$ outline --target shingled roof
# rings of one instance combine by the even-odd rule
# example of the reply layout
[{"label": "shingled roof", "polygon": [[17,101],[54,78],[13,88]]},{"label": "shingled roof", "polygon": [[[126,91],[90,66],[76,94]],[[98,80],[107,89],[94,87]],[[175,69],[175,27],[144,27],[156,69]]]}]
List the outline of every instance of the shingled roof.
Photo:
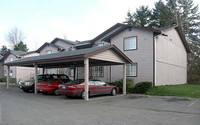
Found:
[{"label": "shingled roof", "polygon": [[124,54],[114,45],[107,45],[109,46],[96,47],[84,49],[77,50],[71,51],[67,51],[56,53],[51,54],[43,55],[38,56],[30,57],[25,58],[10,62],[5,63],[4,65],[8,65],[12,66],[16,65],[20,66],[21,65],[33,65],[33,63],[38,63],[42,61],[44,62],[48,62],[54,60],[54,61],[70,59],[77,58],[83,58],[87,57],[92,54],[102,52],[100,51],[104,51],[108,49],[112,49],[111,48],[118,52],[118,55],[121,55],[127,62],[132,63],[132,61]]}]

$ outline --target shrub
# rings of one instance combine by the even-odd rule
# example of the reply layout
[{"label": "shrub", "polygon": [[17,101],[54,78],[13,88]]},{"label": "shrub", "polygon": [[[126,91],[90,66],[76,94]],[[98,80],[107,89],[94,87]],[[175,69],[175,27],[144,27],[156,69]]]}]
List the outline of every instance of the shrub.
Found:
[{"label": "shrub", "polygon": [[3,82],[6,82],[7,81],[7,77],[5,76],[2,78]]},{"label": "shrub", "polygon": [[187,82],[191,84],[196,84],[200,83],[200,75],[188,75],[188,77]]},{"label": "shrub", "polygon": [[141,82],[137,83],[133,89],[130,91],[133,93],[138,93],[143,94],[144,93],[152,87],[152,82]]},{"label": "shrub", "polygon": [[6,82],[7,77],[5,76],[2,78],[0,78],[0,82]]},{"label": "shrub", "polygon": [[[122,79],[115,81],[107,84],[112,85],[119,87],[119,92],[122,92],[123,90],[123,79]],[[134,79],[128,78],[126,80],[126,84],[127,92],[130,92],[132,87],[134,83]]]}]

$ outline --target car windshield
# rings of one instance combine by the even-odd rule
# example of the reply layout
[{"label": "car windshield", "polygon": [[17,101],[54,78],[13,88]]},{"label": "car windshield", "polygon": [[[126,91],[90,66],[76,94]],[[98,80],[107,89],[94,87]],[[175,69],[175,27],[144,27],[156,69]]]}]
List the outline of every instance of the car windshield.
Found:
[{"label": "car windshield", "polygon": [[85,79],[77,79],[75,80],[70,81],[66,84],[79,84],[85,81],[83,80]]},{"label": "car windshield", "polygon": [[44,82],[49,83],[53,83],[57,81],[57,79],[48,79]]}]

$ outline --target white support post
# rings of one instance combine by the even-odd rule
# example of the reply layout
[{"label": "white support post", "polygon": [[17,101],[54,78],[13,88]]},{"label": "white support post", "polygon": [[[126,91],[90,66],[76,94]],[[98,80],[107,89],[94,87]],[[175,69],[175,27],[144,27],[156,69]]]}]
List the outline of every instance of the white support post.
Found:
[{"label": "white support post", "polygon": [[35,70],[35,77],[34,75],[35,86],[34,91],[35,89],[35,94],[37,94],[37,88],[36,90],[38,81],[37,77],[38,65],[36,64],[34,64]]},{"label": "white support post", "polygon": [[90,59],[86,58],[84,60],[84,64],[85,78],[85,86],[84,90],[85,94],[85,98],[84,98],[87,102],[89,100],[88,95],[88,86],[89,76],[88,78],[89,74],[89,60]]},{"label": "white support post", "polygon": [[123,68],[123,95],[126,95],[126,63],[124,63]]},{"label": "white support post", "polygon": [[5,88],[9,89],[10,79],[10,66],[7,66],[7,79],[6,84],[7,82],[7,87]]}]

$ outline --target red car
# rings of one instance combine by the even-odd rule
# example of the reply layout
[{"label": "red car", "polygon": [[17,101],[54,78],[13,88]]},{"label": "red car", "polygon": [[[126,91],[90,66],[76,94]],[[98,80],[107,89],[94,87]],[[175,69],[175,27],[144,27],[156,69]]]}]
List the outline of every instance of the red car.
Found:
[{"label": "red car", "polygon": [[[66,84],[59,85],[58,93],[63,94],[67,96],[78,96],[82,98],[84,98],[85,94],[84,95],[84,90],[85,84],[84,79],[79,79],[71,81]],[[119,88],[115,86],[109,85],[102,81],[98,80],[89,80],[89,96],[93,95],[106,94],[110,94],[114,96],[115,95],[119,92]]]},{"label": "red car", "polygon": [[37,84],[37,88],[36,88],[38,92],[40,92],[44,94],[49,93],[49,92],[55,94],[55,95],[59,95],[58,90],[59,85],[66,83],[70,81],[68,77],[67,78],[67,79],[60,78],[56,78],[52,79],[54,78],[48,79],[42,82]]}]

